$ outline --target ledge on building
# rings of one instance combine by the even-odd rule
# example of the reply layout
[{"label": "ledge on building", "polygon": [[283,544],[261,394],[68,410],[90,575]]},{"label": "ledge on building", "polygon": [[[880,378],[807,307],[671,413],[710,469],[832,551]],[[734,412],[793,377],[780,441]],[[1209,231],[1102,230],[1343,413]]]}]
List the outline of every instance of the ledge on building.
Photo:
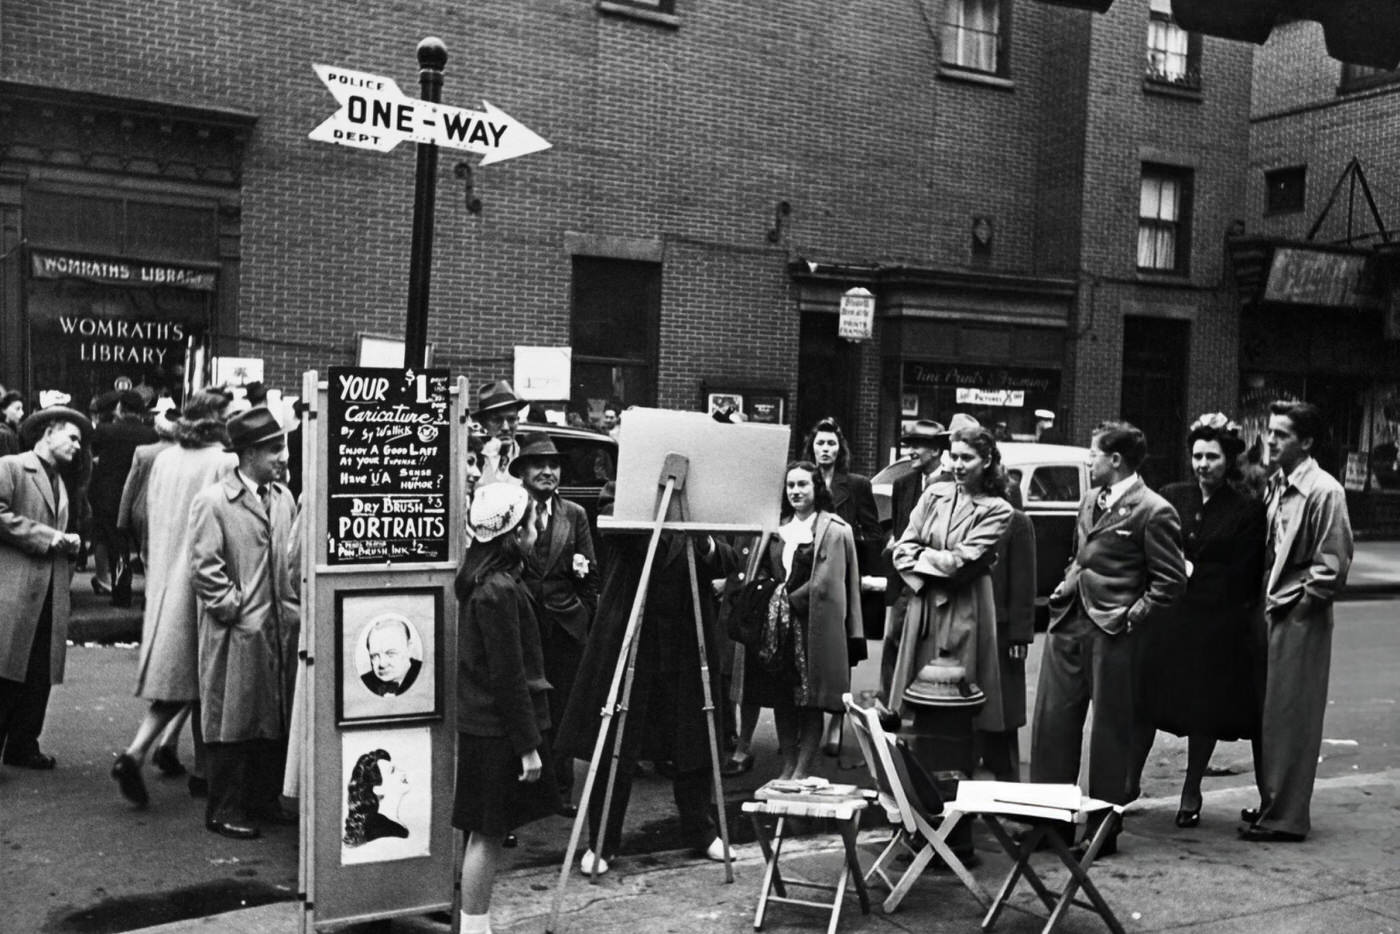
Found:
[{"label": "ledge on building", "polygon": [[1146,76],[1143,80],[1143,89],[1145,93],[1171,98],[1199,103],[1203,101],[1203,94],[1199,86],[1194,86],[1155,79]]},{"label": "ledge on building", "polygon": [[1011,79],[988,73],[968,70],[945,64],[941,64],[938,69],[937,76],[942,79],[980,85],[1004,91],[1015,91],[1015,82]]},{"label": "ledge on building", "polygon": [[615,0],[596,0],[595,7],[601,13],[614,16],[638,20],[672,28],[678,28],[680,24],[679,17],[674,14],[662,12],[623,2],[615,2]]}]

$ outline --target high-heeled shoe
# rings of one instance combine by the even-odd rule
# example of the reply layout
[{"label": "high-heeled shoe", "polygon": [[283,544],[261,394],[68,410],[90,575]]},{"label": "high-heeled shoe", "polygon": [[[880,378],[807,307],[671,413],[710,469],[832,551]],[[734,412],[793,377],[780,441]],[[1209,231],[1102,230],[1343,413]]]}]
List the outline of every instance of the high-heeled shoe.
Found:
[{"label": "high-heeled shoe", "polygon": [[1194,828],[1199,824],[1200,818],[1200,807],[1193,810],[1182,809],[1178,810],[1175,819],[1175,823],[1178,828],[1187,829]]}]

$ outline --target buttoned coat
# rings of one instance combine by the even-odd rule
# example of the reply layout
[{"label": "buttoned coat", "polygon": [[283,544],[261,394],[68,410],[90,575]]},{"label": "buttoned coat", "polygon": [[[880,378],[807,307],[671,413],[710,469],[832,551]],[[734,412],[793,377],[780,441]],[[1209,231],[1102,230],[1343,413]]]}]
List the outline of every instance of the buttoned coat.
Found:
[{"label": "buttoned coat", "polygon": [[153,460],[145,495],[148,517],[145,600],[135,694],[143,699],[187,702],[199,699],[197,604],[191,581],[191,543],[190,506],[197,493],[232,473],[238,461],[235,456],[224,451],[220,443],[202,447],[173,446],[159,453]]},{"label": "buttoned coat", "polygon": [[[557,626],[581,646],[585,641],[597,603],[599,577],[593,542],[587,514],[581,506],[556,495],[552,497],[553,514],[547,532],[549,539],[546,547],[537,546],[527,557],[522,578],[536,600],[541,627]],[[582,579],[576,575],[573,567],[575,554],[581,554],[588,562],[588,572]]]},{"label": "buttoned coat", "polygon": [[236,472],[197,494],[190,507],[191,545],[191,581],[199,603],[199,664],[201,716],[205,742],[222,743],[287,737],[299,630],[299,612],[288,547],[295,511],[292,494],[279,483],[269,484],[270,505],[267,511]]},{"label": "buttoned coat", "polygon": [[1075,534],[1075,554],[1062,580],[1049,597],[1050,632],[1060,625],[1078,604],[1095,624],[1110,635],[1130,629],[1164,610],[1185,591],[1186,579],[1180,520],[1174,508],[1161,496],[1148,488],[1140,477],[1094,522],[1095,495],[1086,495],[1081,503]]},{"label": "buttoned coat", "polygon": [[899,712],[904,708],[903,692],[927,663],[944,654],[954,657],[987,697],[974,722],[979,729],[997,731],[1005,729],[999,657],[1003,648],[998,644],[994,593],[989,571],[998,544],[1011,523],[1013,509],[1007,501],[996,496],[929,490],[921,497],[895,549],[895,564],[911,590],[890,692],[890,707]]},{"label": "buttoned coat", "polygon": [[49,683],[61,683],[64,673],[73,563],[69,555],[49,550],[56,536],[68,528],[69,504],[64,482],[58,483],[58,498],[38,456],[32,451],[0,458],[0,678],[20,682],[26,681],[29,659],[46,596],[52,595],[52,625],[49,652]]}]

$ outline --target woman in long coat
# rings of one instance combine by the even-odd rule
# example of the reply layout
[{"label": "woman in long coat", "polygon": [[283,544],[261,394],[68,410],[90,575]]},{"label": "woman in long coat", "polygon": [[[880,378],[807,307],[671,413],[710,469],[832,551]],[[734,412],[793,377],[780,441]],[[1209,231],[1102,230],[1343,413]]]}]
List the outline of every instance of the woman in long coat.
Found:
[{"label": "woman in long coat", "polygon": [[[130,745],[117,758],[111,772],[125,798],[141,806],[149,801],[140,770],[155,741],[168,726],[191,713],[199,699],[197,605],[190,575],[190,505],[196,494],[236,468],[237,458],[223,449],[228,437],[220,414],[228,401],[220,394],[203,390],[190,396],[175,427],[176,446],[161,452],[153,462],[145,491],[148,546],[145,604],[135,695],[152,702]],[[157,750],[156,763],[170,775],[180,772],[174,753],[174,737],[166,734],[166,743]],[[198,790],[203,784],[203,739],[195,728],[195,767],[190,790]]]},{"label": "woman in long coat", "polygon": [[987,698],[973,722],[978,730],[999,731],[1006,729],[1000,658],[1007,648],[998,643],[993,585],[989,574],[997,546],[1012,521],[1013,508],[1004,497],[1005,477],[994,437],[982,427],[966,427],[951,434],[950,454],[956,486],[950,494],[922,496],[893,552],[894,566],[912,589],[891,684],[890,708],[902,712],[904,691],[925,665],[941,655],[953,658],[964,667],[967,679],[979,686]]},{"label": "woman in long coat", "polygon": [[[1175,824],[1188,829],[1198,824],[1202,802],[1201,783],[1217,740],[1252,738],[1258,736],[1258,713],[1252,682],[1261,666],[1250,646],[1250,634],[1258,611],[1264,562],[1265,512],[1263,504],[1248,493],[1237,463],[1245,445],[1230,429],[1222,414],[1200,418],[1188,435],[1195,480],[1167,485],[1160,491],[1179,513],[1189,574],[1186,591],[1162,618],[1147,629],[1144,650],[1152,662],[1143,672],[1140,690],[1148,722],[1157,729],[1188,737],[1188,762]],[[1139,752],[1139,763],[1145,762],[1152,734]]]}]

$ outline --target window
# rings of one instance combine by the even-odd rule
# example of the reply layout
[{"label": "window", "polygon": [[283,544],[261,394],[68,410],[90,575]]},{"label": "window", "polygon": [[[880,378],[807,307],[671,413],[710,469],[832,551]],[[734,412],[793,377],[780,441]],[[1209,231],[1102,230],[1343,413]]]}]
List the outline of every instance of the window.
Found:
[{"label": "window", "polygon": [[1003,8],[1006,0],[947,0],[942,26],[941,51],[943,64],[950,66],[994,74],[1004,74],[1006,70],[1003,38],[1007,24]]},{"label": "window", "polygon": [[1188,271],[1191,171],[1176,167],[1144,164],[1141,181],[1137,265],[1140,270],[1183,273]]},{"label": "window", "polygon": [[573,407],[580,411],[601,413],[607,405],[654,405],[656,400],[661,283],[660,263],[576,255],[573,259],[572,290]]},{"label": "window", "polygon": [[1306,187],[1306,166],[1297,166],[1268,171],[1264,173],[1265,187],[1265,214],[1291,213],[1302,211],[1305,205]]},{"label": "window", "polygon": [[1037,502],[1069,502],[1078,503],[1081,497],[1080,484],[1080,471],[1078,467],[1058,465],[1035,467],[1030,481],[1029,500]]},{"label": "window", "polygon": [[1199,64],[1200,50],[1199,37],[1187,32],[1176,23],[1172,15],[1171,0],[1151,0],[1147,50],[1146,76],[1149,81],[1196,89],[1201,87]]},{"label": "window", "polygon": [[1347,63],[1343,63],[1339,93],[1358,91],[1389,84],[1400,82],[1400,69],[1384,69]]}]

